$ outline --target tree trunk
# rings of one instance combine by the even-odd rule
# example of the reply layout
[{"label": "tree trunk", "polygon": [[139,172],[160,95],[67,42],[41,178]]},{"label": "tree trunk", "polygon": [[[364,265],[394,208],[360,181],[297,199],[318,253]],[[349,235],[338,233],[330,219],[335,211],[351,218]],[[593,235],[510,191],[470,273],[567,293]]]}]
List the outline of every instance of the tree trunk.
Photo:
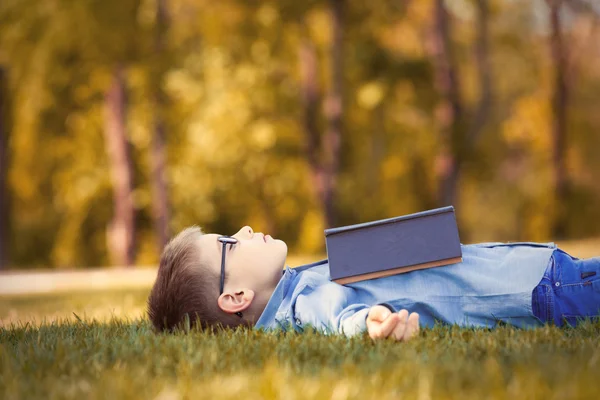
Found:
[{"label": "tree trunk", "polygon": [[324,155],[324,183],[323,199],[325,214],[325,220],[327,227],[333,227],[337,224],[334,206],[334,198],[340,162],[340,149],[342,133],[343,102],[342,95],[343,71],[343,14],[344,0],[330,0],[330,11],[333,35],[330,48],[331,66],[331,79],[330,88],[325,103],[325,114],[327,125],[323,143]]},{"label": "tree trunk", "polygon": [[566,204],[568,193],[568,185],[565,155],[567,148],[567,113],[569,94],[569,88],[566,71],[568,59],[567,50],[565,46],[561,24],[561,12],[562,0],[548,0],[549,4],[551,33],[550,42],[552,60],[554,67],[554,86],[552,100],[552,134],[554,178],[555,190],[556,214],[553,226],[553,238],[563,238],[566,232]]},{"label": "tree trunk", "polygon": [[458,205],[458,190],[461,174],[462,165],[470,156],[489,118],[492,102],[491,73],[488,60],[489,28],[489,12],[487,0],[477,0],[477,39],[475,47],[475,56],[477,64],[480,94],[471,124],[467,123],[466,108],[461,97],[459,77],[452,47],[451,36],[451,21],[443,0],[436,0],[435,6],[434,39],[432,43],[432,50],[435,68],[436,85],[443,98],[440,115],[445,147],[439,157],[439,190],[438,201],[439,205]]},{"label": "tree trunk", "polygon": [[157,8],[155,38],[155,56],[154,71],[151,80],[153,86],[154,126],[151,147],[151,154],[150,161],[151,167],[152,213],[153,221],[159,252],[163,249],[169,239],[169,216],[168,193],[166,178],[166,146],[164,114],[166,105],[166,95],[162,87],[165,69],[164,57],[166,42],[166,33],[168,26],[168,17],[165,0],[157,0]]},{"label": "tree trunk", "polygon": [[472,122],[469,128],[467,139],[469,146],[473,147],[481,135],[489,117],[493,102],[491,75],[491,70],[489,62],[489,7],[488,0],[477,0],[477,35],[475,47],[475,55],[480,92],[478,101]]},{"label": "tree trunk", "polygon": [[8,105],[7,97],[8,89],[7,78],[5,70],[0,65],[0,270],[6,269],[9,261],[9,242],[8,238],[9,232],[9,199],[7,179],[8,161],[9,152],[8,149],[9,138],[8,121]]},{"label": "tree trunk", "polygon": [[343,103],[342,99],[343,61],[342,49],[343,41],[342,35],[343,25],[343,0],[330,0],[330,11],[333,35],[330,48],[331,68],[331,84],[324,103],[324,113],[326,121],[326,130],[321,141],[318,124],[320,96],[319,91],[317,63],[317,55],[313,44],[307,39],[303,41],[299,53],[301,76],[302,95],[304,110],[303,124],[307,139],[306,152],[311,171],[313,184],[324,215],[326,227],[333,227],[336,223],[334,204],[334,197],[340,161],[340,148],[342,129]]},{"label": "tree trunk", "polygon": [[135,262],[135,212],[133,200],[133,171],[130,147],[126,134],[126,92],[123,68],[119,66],[114,70],[112,83],[105,96],[105,133],[107,152],[110,164],[113,187],[114,213],[107,231],[107,242],[112,264],[131,266]]},{"label": "tree trunk", "polygon": [[435,7],[435,20],[433,48],[436,78],[436,85],[443,98],[441,106],[441,120],[443,139],[445,149],[442,153],[443,161],[440,165],[439,176],[439,205],[456,205],[456,192],[459,179],[460,167],[463,153],[462,148],[464,144],[463,107],[460,92],[460,85],[451,43],[451,37],[450,18],[444,4],[444,0],[436,0]]},{"label": "tree trunk", "polygon": [[299,53],[301,86],[303,106],[304,113],[303,118],[303,125],[306,138],[306,145],[305,150],[311,173],[314,192],[325,215],[324,203],[325,183],[324,171],[320,155],[320,134],[318,125],[320,97],[318,79],[317,56],[315,48],[308,38],[302,42]]}]

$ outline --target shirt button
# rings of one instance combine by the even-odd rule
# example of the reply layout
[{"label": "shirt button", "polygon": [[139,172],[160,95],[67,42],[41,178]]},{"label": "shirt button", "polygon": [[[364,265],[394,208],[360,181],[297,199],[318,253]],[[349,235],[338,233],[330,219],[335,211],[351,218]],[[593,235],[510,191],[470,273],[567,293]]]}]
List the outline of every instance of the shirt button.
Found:
[{"label": "shirt button", "polygon": [[556,287],[560,286],[560,284],[561,283],[557,282],[555,284]]}]

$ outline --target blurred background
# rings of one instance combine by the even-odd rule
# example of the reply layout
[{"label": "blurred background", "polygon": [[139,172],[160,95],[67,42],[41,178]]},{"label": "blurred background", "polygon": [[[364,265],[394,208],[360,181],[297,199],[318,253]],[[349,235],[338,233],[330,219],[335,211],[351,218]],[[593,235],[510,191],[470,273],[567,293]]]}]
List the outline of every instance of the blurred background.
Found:
[{"label": "blurred background", "polygon": [[451,204],[456,208],[462,242],[573,240],[600,237],[600,2],[593,0],[324,0],[320,1],[178,0],[1,0],[0,5],[0,269],[50,268],[67,269],[104,266],[155,265],[166,240],[183,228],[196,223],[209,232],[232,234],[245,224],[286,241],[294,254],[324,254],[324,228],[386,218]]}]

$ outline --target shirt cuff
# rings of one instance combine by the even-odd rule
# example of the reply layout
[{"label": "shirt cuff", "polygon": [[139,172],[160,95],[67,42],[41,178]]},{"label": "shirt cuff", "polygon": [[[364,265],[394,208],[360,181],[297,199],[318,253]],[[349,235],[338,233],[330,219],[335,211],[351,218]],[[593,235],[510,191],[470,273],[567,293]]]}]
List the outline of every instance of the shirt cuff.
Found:
[{"label": "shirt cuff", "polygon": [[380,303],[376,305],[380,305],[383,306],[387,308],[393,313],[397,312],[397,310],[391,305],[387,303]]}]

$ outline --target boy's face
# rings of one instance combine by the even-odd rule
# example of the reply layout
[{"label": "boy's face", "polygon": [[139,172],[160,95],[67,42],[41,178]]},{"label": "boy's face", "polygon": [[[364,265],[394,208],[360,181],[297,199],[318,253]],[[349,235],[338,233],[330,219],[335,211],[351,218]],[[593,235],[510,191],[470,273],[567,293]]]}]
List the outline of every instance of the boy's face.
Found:
[{"label": "boy's face", "polygon": [[[224,292],[235,290],[242,287],[251,289],[256,292],[272,292],[282,276],[282,272],[287,254],[287,246],[285,242],[260,233],[255,232],[248,226],[244,226],[233,236],[239,241],[233,245],[227,244],[225,248],[225,270],[227,277],[224,283]],[[205,234],[199,238],[202,256],[209,268],[213,270],[216,276],[220,276],[222,252],[223,244],[217,240],[221,235],[215,234]]]}]

